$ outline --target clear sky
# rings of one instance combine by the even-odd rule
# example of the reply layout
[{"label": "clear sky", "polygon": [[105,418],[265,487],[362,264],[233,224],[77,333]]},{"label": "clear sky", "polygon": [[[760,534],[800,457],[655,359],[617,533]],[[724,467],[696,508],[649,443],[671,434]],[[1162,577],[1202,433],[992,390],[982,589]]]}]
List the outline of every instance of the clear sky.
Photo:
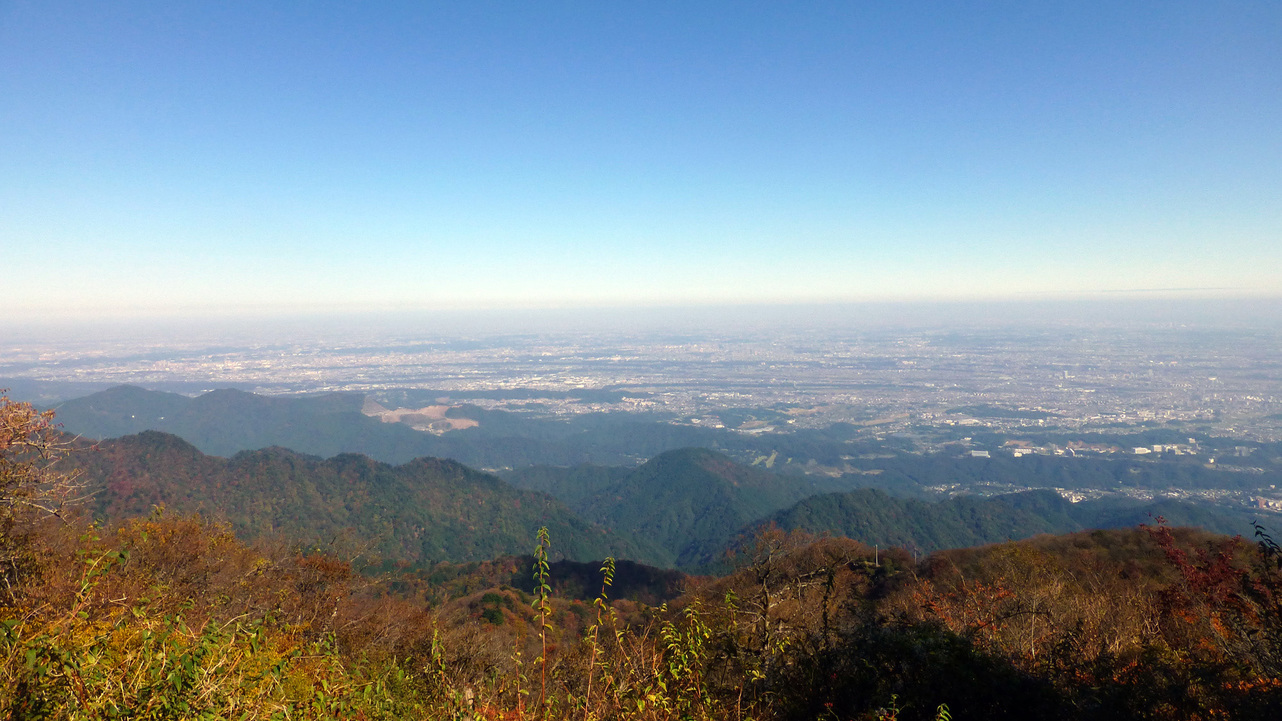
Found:
[{"label": "clear sky", "polygon": [[8,313],[69,315],[582,306],[1067,297],[1162,292],[1179,295],[1282,296],[1282,2],[980,2],[697,3],[0,2],[0,264]]}]

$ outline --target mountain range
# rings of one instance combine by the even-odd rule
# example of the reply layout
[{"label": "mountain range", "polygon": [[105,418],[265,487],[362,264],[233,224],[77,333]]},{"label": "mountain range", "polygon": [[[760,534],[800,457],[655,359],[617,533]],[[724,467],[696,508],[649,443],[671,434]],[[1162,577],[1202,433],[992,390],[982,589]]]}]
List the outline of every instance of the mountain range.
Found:
[{"label": "mountain range", "polygon": [[[758,435],[672,422],[672,418],[628,413],[582,413],[563,419],[492,410],[464,404],[434,407],[457,429],[439,435],[362,413],[372,398],[355,392],[273,397],[224,388],[193,397],[121,385],[54,407],[66,432],[97,440],[156,430],[180,436],[205,453],[229,457],[239,452],[277,446],[326,458],[343,453],[359,453],[385,463],[402,464],[421,457],[450,458],[475,468],[511,471],[535,466],[580,468],[586,465],[631,469],[667,451],[693,446],[718,451],[740,460],[771,464],[775,474],[809,478],[816,492],[842,492],[864,487],[880,488],[898,496],[932,497],[935,488],[950,486],[1031,487],[1107,490],[1123,488],[1229,489],[1247,491],[1272,484],[1282,487],[1282,445],[1253,454],[1261,468],[1239,473],[1207,462],[1207,456],[1182,456],[1157,462],[1133,457],[1013,456],[995,451],[990,458],[970,458],[963,447],[929,454],[899,448],[894,438],[873,442],[845,424]],[[384,392],[380,398],[389,408],[442,403],[430,393]],[[1101,436],[1092,440],[1110,444],[1164,442],[1156,432],[1125,439]],[[1000,448],[1006,439],[988,433],[987,447]],[[568,485],[580,486],[592,471],[582,470]],[[1047,437],[1046,442],[1064,443],[1071,439]]]},{"label": "mountain range", "polygon": [[450,458],[480,468],[515,468],[538,464],[573,465],[582,463],[635,464],[661,452],[687,446],[715,447],[722,440],[735,441],[735,433],[672,425],[663,419],[613,414],[585,414],[566,420],[536,418],[464,404],[449,408],[448,417],[472,420],[477,426],[438,435],[417,430],[404,423],[387,423],[361,412],[367,396],[355,392],[292,396],[266,396],[233,389],[219,389],[194,397],[130,386],[119,386],[53,406],[66,432],[93,439],[103,439],[155,430],[178,435],[206,453],[223,456],[275,445],[323,457],[344,453],[360,453],[384,462],[399,464],[424,456]]},{"label": "mountain range", "polygon": [[1172,500],[1162,500],[1148,503],[1116,498],[1071,502],[1053,490],[1035,490],[989,497],[960,496],[937,502],[892,497],[877,489],[860,489],[851,492],[815,495],[772,515],[757,524],[777,524],[781,529],[848,537],[872,545],[905,547],[925,552],[1018,540],[1042,534],[1063,534],[1092,529],[1122,528],[1155,523],[1159,517],[1174,526],[1198,526],[1210,531],[1235,535],[1250,531],[1249,519],[1243,514]]},{"label": "mountain range", "polygon": [[[364,394],[338,393],[304,396],[265,396],[223,389],[192,397],[122,386],[64,403],[56,410],[67,431],[105,440],[80,459],[86,479],[95,489],[94,511],[107,519],[145,513],[154,505],[224,518],[243,536],[275,535],[310,544],[352,533],[385,558],[414,563],[477,560],[527,551],[536,529],[546,524],[557,539],[557,556],[586,562],[610,555],[686,570],[714,569],[728,550],[766,525],[853,538],[871,545],[897,545],[928,551],[1094,528],[1134,525],[1160,515],[1172,521],[1235,534],[1250,530],[1245,513],[1169,501],[1145,504],[1119,497],[1072,504],[1050,490],[991,497],[963,496],[942,500],[909,497],[946,484],[1112,488],[1261,482],[1258,477],[1218,472],[1195,464],[1160,464],[1080,458],[973,458],[888,452],[845,457],[858,471],[837,477],[774,472],[740,463],[708,447],[667,448],[689,438],[715,445],[721,436],[702,429],[631,418],[599,417],[559,423],[466,406],[451,406],[446,413],[475,420],[478,426],[436,435],[364,414]],[[817,454],[831,454],[824,443],[849,449],[838,428],[798,441]],[[525,465],[496,476],[468,466],[482,460],[514,463],[529,458],[565,461]],[[644,449],[653,449],[645,463],[627,462]],[[611,464],[578,462],[599,457],[626,460]]]},{"label": "mountain range", "polygon": [[102,442],[73,456],[83,480],[93,492],[93,512],[110,520],[146,514],[155,506],[227,521],[238,534],[249,538],[280,537],[301,544],[325,543],[344,537],[387,558],[412,562],[482,560],[529,550],[538,527],[547,526],[556,540],[556,556],[585,561],[611,555],[642,560],[663,560],[663,553],[585,521],[547,494],[514,488],[499,478],[446,459],[422,458],[395,467],[357,454],[339,454],[326,460],[278,447],[242,452],[226,459],[205,454],[175,435],[149,431]]},{"label": "mountain range", "polygon": [[1220,510],[1169,501],[1147,504],[1101,501],[1072,504],[1050,490],[983,498],[965,496],[936,502],[894,497],[873,489],[821,494],[804,478],[777,475],[744,465],[709,449],[681,449],[660,454],[638,468],[545,467],[509,474],[509,481],[449,460],[422,458],[398,466],[353,453],[324,459],[277,447],[242,452],[227,458],[208,455],[174,435],[151,431],[102,442],[75,455],[84,480],[93,491],[93,511],[107,521],[145,514],[155,506],[225,520],[243,538],[275,537],[302,544],[323,544],[345,538],[388,560],[413,563],[474,561],[527,552],[538,527],[547,526],[555,540],[554,557],[588,561],[610,556],[693,571],[720,569],[725,553],[765,525],[849,537],[871,545],[895,545],[930,551],[1102,527],[1131,526],[1159,515],[1212,530],[1241,533],[1249,529],[1246,518]]},{"label": "mountain range", "polygon": [[539,467],[506,474],[515,485],[545,491],[560,498],[581,515],[599,524],[651,540],[671,554],[667,561],[683,568],[697,565],[709,548],[723,548],[749,523],[820,491],[813,481],[805,477],[783,476],[736,463],[724,455],[707,449],[689,448],[664,452],[634,470],[588,466],[566,469]]}]

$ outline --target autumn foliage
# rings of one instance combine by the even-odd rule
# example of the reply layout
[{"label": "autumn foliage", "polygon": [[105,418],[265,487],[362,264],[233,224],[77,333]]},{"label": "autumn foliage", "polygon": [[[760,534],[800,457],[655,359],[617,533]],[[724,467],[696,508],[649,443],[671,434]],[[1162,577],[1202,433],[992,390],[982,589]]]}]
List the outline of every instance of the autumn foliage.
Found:
[{"label": "autumn foliage", "polygon": [[602,562],[593,599],[559,587],[547,554],[556,537],[530,538],[533,556],[451,568],[362,569],[339,550],[244,544],[223,524],[156,511],[108,527],[68,512],[70,506],[26,502],[52,489],[71,499],[74,480],[59,476],[53,419],[4,401],[13,424],[0,457],[6,480],[6,584],[0,598],[0,719],[188,718],[375,719],[835,719],[1168,719],[1277,718],[1282,707],[1282,553],[1263,527],[1254,542],[1156,525],[1124,531],[1092,532],[934,554],[918,561],[906,552],[767,528],[728,562],[737,570],[719,579],[690,579],[683,593],[658,606],[615,592],[618,563]]}]

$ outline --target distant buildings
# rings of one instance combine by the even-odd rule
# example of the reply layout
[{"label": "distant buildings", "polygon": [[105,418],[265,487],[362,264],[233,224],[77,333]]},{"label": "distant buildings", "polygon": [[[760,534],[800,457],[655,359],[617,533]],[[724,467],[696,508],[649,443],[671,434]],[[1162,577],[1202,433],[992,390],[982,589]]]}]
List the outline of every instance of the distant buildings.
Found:
[{"label": "distant buildings", "polygon": [[1272,499],[1261,497],[1255,497],[1254,501],[1255,508],[1278,511],[1282,511],[1282,500]]}]

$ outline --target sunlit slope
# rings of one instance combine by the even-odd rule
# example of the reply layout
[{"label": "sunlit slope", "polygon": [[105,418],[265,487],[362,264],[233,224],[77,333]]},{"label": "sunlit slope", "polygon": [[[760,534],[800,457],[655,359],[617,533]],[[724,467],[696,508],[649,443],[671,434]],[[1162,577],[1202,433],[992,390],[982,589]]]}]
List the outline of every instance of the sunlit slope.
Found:
[{"label": "sunlit slope", "polygon": [[593,560],[612,555],[646,561],[662,561],[631,542],[583,520],[549,495],[514,488],[502,480],[452,461],[424,457],[397,467],[351,453],[323,459],[280,448],[242,452],[228,459],[206,455],[176,436],[152,431],[103,442],[97,451],[84,451],[75,458],[84,470],[84,479],[96,493],[92,502],[96,511],[111,519],[147,513],[157,503],[177,512],[197,512],[229,521],[238,533],[249,538],[274,535],[296,543],[324,543],[344,537],[388,558],[415,562],[479,560],[528,551],[537,528],[547,525],[556,541],[553,554],[579,560]]}]

